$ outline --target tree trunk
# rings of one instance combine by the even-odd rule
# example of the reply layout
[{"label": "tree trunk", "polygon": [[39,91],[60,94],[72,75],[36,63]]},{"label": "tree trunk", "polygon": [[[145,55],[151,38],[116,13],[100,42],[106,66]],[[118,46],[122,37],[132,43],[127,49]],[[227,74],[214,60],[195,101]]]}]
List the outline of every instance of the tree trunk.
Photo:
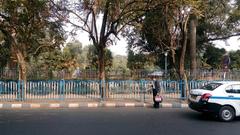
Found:
[{"label": "tree trunk", "polygon": [[100,90],[101,98],[103,99],[105,98],[107,94],[106,95],[105,78],[105,64],[104,66],[105,61],[104,54],[105,54],[105,50],[103,46],[100,46],[98,52],[99,50],[99,58],[98,56],[99,60],[98,66],[99,68],[99,74],[100,86]]},{"label": "tree trunk", "polygon": [[197,26],[196,22],[196,20],[197,22],[196,17],[191,17],[190,22],[190,36],[189,34],[190,40],[190,46],[189,44],[190,50],[190,56],[191,62],[190,67],[191,79],[195,79],[197,78],[196,74],[197,70],[196,53],[196,24]]},{"label": "tree trunk", "polygon": [[179,76],[182,81],[184,79],[185,67],[185,57],[187,42],[187,33],[184,29],[183,38],[183,40],[181,52],[180,58],[179,69]]},{"label": "tree trunk", "polygon": [[24,95],[26,95],[27,83],[27,68],[26,61],[24,55],[16,44],[16,42],[12,44],[12,52],[16,55],[18,63],[18,67],[19,77],[18,79],[20,84],[19,90],[18,90],[20,97],[17,97],[21,100],[25,99],[24,98]]},{"label": "tree trunk", "polygon": [[187,77],[185,73],[185,58],[187,43],[188,36],[188,32],[187,27],[188,17],[187,17],[185,22],[182,26],[181,31],[182,29],[182,46],[180,59],[179,68],[179,73],[180,79],[182,83],[181,84],[182,93],[181,97],[184,98],[187,96],[186,94],[188,90],[188,84]]}]

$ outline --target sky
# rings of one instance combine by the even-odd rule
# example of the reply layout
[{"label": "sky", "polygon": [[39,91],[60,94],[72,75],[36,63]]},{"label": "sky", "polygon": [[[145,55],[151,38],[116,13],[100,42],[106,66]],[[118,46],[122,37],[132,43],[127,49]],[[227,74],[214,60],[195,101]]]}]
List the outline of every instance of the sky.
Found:
[{"label": "sky", "polygon": [[225,48],[227,52],[228,51],[233,51],[240,50],[240,37],[233,37],[231,38],[225,42],[223,41],[218,41],[212,42],[217,46],[215,47],[221,48]]}]

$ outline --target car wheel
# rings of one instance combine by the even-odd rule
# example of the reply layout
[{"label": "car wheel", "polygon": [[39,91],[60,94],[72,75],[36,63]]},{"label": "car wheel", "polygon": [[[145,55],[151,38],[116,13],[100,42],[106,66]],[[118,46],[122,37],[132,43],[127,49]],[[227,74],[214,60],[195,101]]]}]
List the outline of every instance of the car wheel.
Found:
[{"label": "car wheel", "polygon": [[219,118],[222,122],[223,121],[227,122],[233,120],[235,116],[235,112],[233,108],[229,106],[224,106],[220,109],[219,114]]}]

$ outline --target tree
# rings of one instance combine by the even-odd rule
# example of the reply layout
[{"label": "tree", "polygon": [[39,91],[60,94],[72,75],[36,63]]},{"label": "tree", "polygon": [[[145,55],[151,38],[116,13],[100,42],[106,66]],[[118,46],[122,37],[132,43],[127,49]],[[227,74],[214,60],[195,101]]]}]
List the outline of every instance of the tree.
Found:
[{"label": "tree", "polygon": [[130,70],[135,71],[140,69],[144,69],[147,60],[144,54],[138,53],[140,54],[135,54],[133,51],[129,50],[128,55],[127,62],[127,66]]},{"label": "tree", "polygon": [[115,38],[118,38],[118,35],[128,26],[132,25],[143,17],[145,11],[150,9],[150,8],[155,6],[156,0],[127,0],[129,1],[121,0],[116,1],[110,0],[80,0],[77,2],[70,2],[70,6],[68,6],[69,3],[66,4],[65,1],[62,1],[61,5],[57,6],[60,11],[68,11],[72,17],[76,20],[75,22],[68,20],[67,21],[77,28],[88,33],[91,40],[93,44],[97,50],[99,65],[99,78],[102,82],[100,88],[102,92],[105,85],[105,68],[104,63],[105,65],[105,60],[104,56],[106,49],[106,47],[113,44]]},{"label": "tree", "polygon": [[127,70],[127,57],[125,56],[119,55],[117,55],[113,57],[113,70],[125,70],[123,71]]},{"label": "tree", "polygon": [[202,6],[201,6],[203,17],[199,18],[195,15],[191,13],[189,23],[190,23],[189,28],[190,32],[189,33],[189,45],[191,61],[190,70],[191,68],[191,75],[192,79],[196,78],[196,70],[197,66],[196,61],[196,56],[197,52],[200,52],[201,50],[206,48],[205,46],[211,45],[211,41],[220,40],[226,40],[231,37],[234,36],[238,36],[240,35],[238,27],[235,26],[239,25],[239,19],[240,17],[238,13],[239,13],[239,1],[235,0],[225,0],[221,1],[217,0],[209,0],[201,3]]},{"label": "tree", "polygon": [[[132,41],[129,43],[136,43],[135,46],[140,47],[142,51],[146,51],[154,54],[157,56],[162,56],[166,52],[168,52],[171,58],[172,67],[175,69],[178,69],[179,77],[181,79],[185,78],[184,77],[185,57],[188,40],[188,27],[189,17],[191,13],[197,16],[201,16],[201,8],[200,10],[201,1],[181,0],[173,0],[175,1],[164,2],[164,1],[160,4],[154,9],[150,10],[146,13],[145,19],[143,21],[143,26],[139,28],[133,29],[141,32],[134,32],[135,34],[140,33],[140,41]],[[176,55],[176,51],[180,52],[178,56]],[[129,36],[130,40],[135,39],[131,37],[133,36]]]},{"label": "tree", "polygon": [[1,70],[4,66],[5,68],[5,66],[9,60],[11,55],[10,52],[10,46],[8,45],[10,41],[4,36],[2,32],[0,32],[0,68]]},{"label": "tree", "polygon": [[60,71],[64,69],[68,69],[71,65],[66,64],[69,63],[73,62],[72,61],[71,57],[67,57],[70,55],[66,55],[60,50],[54,50],[50,52],[44,52],[38,55],[38,57],[31,57],[30,61],[29,62],[30,64],[28,68],[29,70],[28,74],[30,79],[53,79],[53,71]]},{"label": "tree", "polygon": [[73,56],[71,57],[78,57],[78,54],[79,56],[82,52],[82,43],[77,40],[67,43],[65,47],[64,46],[64,51],[68,51],[70,54],[71,55]]},{"label": "tree", "polygon": [[239,0],[221,0],[223,1],[215,0],[209,0],[205,2],[204,6],[205,12],[202,14],[205,16],[199,19],[198,32],[197,34],[199,38],[198,39],[199,44],[207,43],[211,41],[220,40],[225,40],[233,36],[240,36],[239,30],[240,30],[238,26],[240,22],[239,20],[240,18],[239,11],[240,13]]},{"label": "tree", "polygon": [[83,66],[84,59],[83,59],[82,55],[83,51],[82,47],[82,43],[77,40],[67,43],[63,50],[63,52],[66,56],[67,55],[76,62],[76,66],[79,67],[82,65]]},{"label": "tree", "polygon": [[227,45],[227,41],[226,40],[234,36],[239,36],[240,34],[239,32],[240,28],[238,27],[240,23],[239,19],[240,17],[239,13],[240,11],[239,4],[239,0],[225,0],[221,1],[217,0],[209,0],[205,2],[204,7],[203,17],[198,19],[197,22],[197,36],[196,40],[197,48],[197,52],[200,52],[210,45],[213,45],[211,41],[221,40],[226,41],[226,45]]},{"label": "tree", "polygon": [[197,17],[194,15],[190,15],[189,30],[189,42],[190,58],[190,67],[191,79],[196,79],[197,77],[197,73],[196,75],[197,71],[196,71],[197,69],[197,47],[196,40],[197,36],[196,38],[197,28]]},{"label": "tree", "polygon": [[146,56],[144,54],[138,53],[134,53],[133,51],[129,50],[128,53],[127,62],[127,66],[131,71],[131,76],[133,77],[137,77],[134,75],[138,75],[138,73],[142,71],[144,69],[147,62]]},{"label": "tree", "polygon": [[[196,36],[196,51],[200,53],[205,51],[204,50],[210,45],[214,45],[210,42],[217,40],[221,40],[226,41],[226,46],[227,44],[227,39],[233,36],[238,36],[240,35],[238,26],[240,22],[239,21],[240,16],[238,14],[240,10],[239,5],[239,0],[226,0],[222,1],[216,0],[209,0],[205,2],[204,3],[203,17],[193,21],[196,23],[198,21],[197,26],[192,26],[197,28]],[[194,39],[190,39],[192,43],[195,41]],[[216,65],[212,63],[215,67]],[[192,24],[195,25],[197,24]]]},{"label": "tree", "polygon": [[48,51],[57,47],[63,43],[63,35],[64,35],[60,20],[54,16],[54,12],[51,4],[46,0],[0,0],[0,31],[4,34],[5,38],[8,42],[8,46],[10,46],[11,50],[11,55],[18,61],[19,69],[19,80],[27,80],[26,74],[27,72],[27,64],[30,56],[37,56],[41,52]]},{"label": "tree", "polygon": [[[89,48],[87,56],[89,63],[88,67],[92,69],[99,69],[99,65],[98,62],[99,64],[98,56],[98,52],[96,48],[94,48],[96,47],[92,45],[90,46],[89,47]],[[104,63],[105,61],[104,65],[105,69],[110,70],[110,69],[112,66],[113,59],[112,52],[108,49],[107,49],[103,52],[105,52],[104,57],[105,59]]]},{"label": "tree", "polygon": [[81,58],[80,58],[82,62],[81,67],[82,69],[86,69],[88,67],[89,63],[88,56],[87,57],[90,46],[91,47],[89,44],[88,46],[84,46],[82,51]]},{"label": "tree", "polygon": [[[181,1],[175,0],[165,3],[159,4],[157,8],[148,11],[142,24],[137,25],[137,26],[128,37],[131,45],[132,43],[135,48],[141,48],[142,51],[153,53],[159,57],[163,55],[164,51],[168,50],[172,60],[168,63],[172,63],[173,67],[178,68],[180,78],[183,78],[186,58],[186,53],[189,47],[190,51],[189,51],[191,60],[190,61],[191,65],[190,66],[193,80],[195,75],[196,69],[196,53],[200,52],[206,48],[205,46],[211,44],[211,41],[218,40],[224,40],[230,37],[239,35],[239,27],[235,27],[239,25],[239,1],[224,0],[224,1],[215,0],[201,1],[187,0]],[[137,41],[135,39],[141,39]]]},{"label": "tree", "polygon": [[240,68],[240,50],[236,50],[238,51],[233,51],[229,53],[230,59],[231,60],[230,67],[232,69],[233,69],[237,70],[235,69],[239,70]]},{"label": "tree", "polygon": [[206,59],[206,63],[210,65],[212,67],[217,69],[221,69],[221,63],[223,55],[227,52],[226,51],[225,49],[221,49],[214,47],[210,45],[210,46],[207,47],[205,52],[203,56],[204,59]]}]

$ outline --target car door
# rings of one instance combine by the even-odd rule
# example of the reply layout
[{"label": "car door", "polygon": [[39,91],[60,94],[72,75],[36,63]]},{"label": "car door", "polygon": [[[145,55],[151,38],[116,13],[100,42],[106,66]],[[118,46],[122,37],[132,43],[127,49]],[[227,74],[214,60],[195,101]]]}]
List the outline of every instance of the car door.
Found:
[{"label": "car door", "polygon": [[227,87],[226,87],[225,91],[228,99],[230,102],[227,103],[231,103],[235,107],[236,111],[240,112],[240,84],[234,84],[232,85],[231,85]]}]

